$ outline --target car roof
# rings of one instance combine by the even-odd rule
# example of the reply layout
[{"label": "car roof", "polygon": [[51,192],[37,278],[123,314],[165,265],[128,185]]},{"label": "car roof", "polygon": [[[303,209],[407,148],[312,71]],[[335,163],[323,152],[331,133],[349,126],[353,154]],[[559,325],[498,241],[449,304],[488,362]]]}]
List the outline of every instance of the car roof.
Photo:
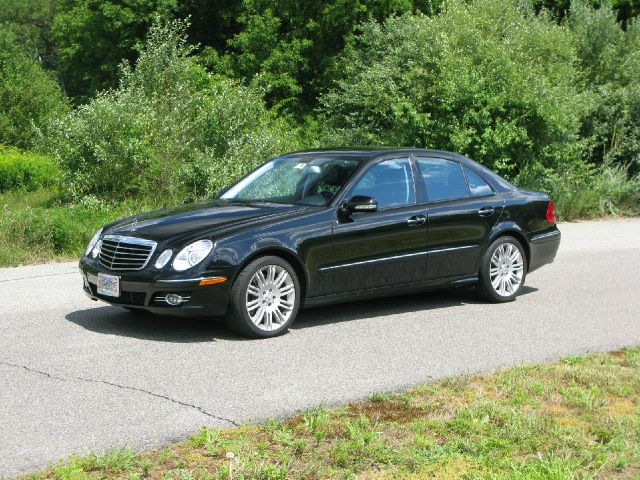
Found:
[{"label": "car roof", "polygon": [[427,154],[453,156],[460,159],[467,159],[463,155],[441,150],[410,147],[390,147],[385,146],[381,147],[329,148],[306,149],[287,153],[281,156],[298,156],[310,154],[317,155],[335,155],[359,157],[363,159],[367,159],[383,155],[402,153]]},{"label": "car roof", "polygon": [[493,184],[501,191],[506,191],[516,189],[513,185],[501,176],[479,163],[463,155],[448,151],[441,150],[410,147],[388,147],[330,148],[308,149],[284,154],[282,157],[291,156],[303,156],[308,155],[349,157],[357,160],[362,163],[378,157],[397,154],[409,154],[434,156],[446,159],[448,158],[469,165],[480,171],[493,180]]}]

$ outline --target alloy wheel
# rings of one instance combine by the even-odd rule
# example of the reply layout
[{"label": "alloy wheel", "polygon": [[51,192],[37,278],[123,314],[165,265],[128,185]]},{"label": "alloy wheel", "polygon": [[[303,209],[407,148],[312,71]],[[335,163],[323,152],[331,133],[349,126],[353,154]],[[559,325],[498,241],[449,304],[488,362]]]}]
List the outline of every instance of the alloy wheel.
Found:
[{"label": "alloy wheel", "polygon": [[524,269],[523,268],[523,258],[519,248],[515,245],[509,242],[500,244],[492,254],[490,265],[490,279],[492,287],[497,294],[504,297],[508,297],[514,294],[518,289],[522,282]]},{"label": "alloy wheel", "polygon": [[280,265],[270,264],[264,266],[255,272],[248,285],[246,295],[246,307],[249,317],[255,326],[261,330],[266,331],[277,330],[289,320],[295,304],[296,292],[294,281],[288,271]]}]

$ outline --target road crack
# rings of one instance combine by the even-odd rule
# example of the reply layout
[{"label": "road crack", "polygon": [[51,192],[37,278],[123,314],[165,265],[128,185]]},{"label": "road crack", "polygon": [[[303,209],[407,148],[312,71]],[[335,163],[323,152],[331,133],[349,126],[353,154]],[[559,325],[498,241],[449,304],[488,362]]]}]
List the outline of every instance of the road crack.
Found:
[{"label": "road crack", "polygon": [[141,393],[168,401],[172,403],[196,410],[204,415],[217,420],[223,421],[235,426],[240,426],[240,424],[234,420],[216,415],[197,405],[189,403],[173,398],[169,396],[153,392],[145,389],[116,383],[103,380],[77,376],[64,377],[56,375],[40,370],[25,365],[21,365],[0,361],[0,365],[4,365],[10,367],[20,369],[52,379],[65,382],[72,381],[78,381],[106,385],[120,389],[133,391]]}]

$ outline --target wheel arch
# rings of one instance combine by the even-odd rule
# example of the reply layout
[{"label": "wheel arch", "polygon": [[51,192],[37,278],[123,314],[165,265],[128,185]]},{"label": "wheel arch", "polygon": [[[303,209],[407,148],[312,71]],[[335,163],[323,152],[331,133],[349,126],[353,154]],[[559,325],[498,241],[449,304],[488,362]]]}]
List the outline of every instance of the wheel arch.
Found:
[{"label": "wheel arch", "polygon": [[510,226],[505,226],[494,231],[490,236],[485,246],[485,250],[490,245],[497,239],[501,237],[510,236],[514,237],[520,242],[522,246],[525,251],[527,270],[528,272],[529,268],[531,259],[531,251],[529,243],[526,237],[520,228],[516,225],[508,225]]},{"label": "wheel arch", "polygon": [[306,297],[306,295],[308,280],[307,272],[298,256],[293,252],[287,249],[280,247],[271,246],[253,252],[245,258],[239,266],[235,275],[232,283],[235,282],[235,277],[250,263],[258,258],[266,256],[274,256],[279,257],[288,262],[294,270],[298,278],[301,289],[300,303],[303,304]]}]

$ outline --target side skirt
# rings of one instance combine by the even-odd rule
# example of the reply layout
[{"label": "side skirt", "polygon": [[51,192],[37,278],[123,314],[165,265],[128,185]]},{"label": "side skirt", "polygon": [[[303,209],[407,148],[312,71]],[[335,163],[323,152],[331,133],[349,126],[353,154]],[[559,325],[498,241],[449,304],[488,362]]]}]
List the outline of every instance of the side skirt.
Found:
[{"label": "side skirt", "polygon": [[305,299],[303,308],[310,308],[325,305],[359,300],[367,298],[376,298],[396,296],[423,291],[425,292],[444,288],[459,287],[478,284],[478,275],[472,275],[474,276],[449,278],[398,285],[334,294],[313,297]]}]

